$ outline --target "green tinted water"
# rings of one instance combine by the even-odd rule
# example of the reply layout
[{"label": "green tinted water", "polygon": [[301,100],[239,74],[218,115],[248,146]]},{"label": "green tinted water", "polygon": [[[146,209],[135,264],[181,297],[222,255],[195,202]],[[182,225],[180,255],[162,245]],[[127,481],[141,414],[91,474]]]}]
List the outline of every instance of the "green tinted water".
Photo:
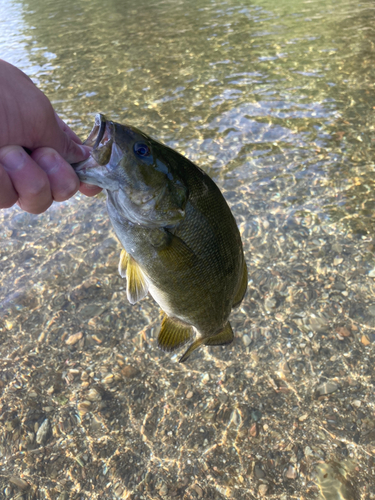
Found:
[{"label": "green tinted water", "polygon": [[159,309],[149,297],[133,307],[126,302],[123,280],[116,274],[120,248],[110,227],[103,199],[78,197],[51,207],[44,215],[32,216],[16,208],[0,211],[0,492],[7,498],[111,498],[252,499],[256,498],[345,500],[375,498],[375,363],[374,152],[375,12],[372,1],[302,2],[174,1],[0,1],[0,56],[24,70],[50,98],[58,112],[83,139],[89,132],[96,112],[134,125],[187,155],[213,177],[225,194],[241,229],[249,272],[249,290],[241,309],[231,316],[236,339],[230,347],[200,350],[183,367],[156,347]]}]

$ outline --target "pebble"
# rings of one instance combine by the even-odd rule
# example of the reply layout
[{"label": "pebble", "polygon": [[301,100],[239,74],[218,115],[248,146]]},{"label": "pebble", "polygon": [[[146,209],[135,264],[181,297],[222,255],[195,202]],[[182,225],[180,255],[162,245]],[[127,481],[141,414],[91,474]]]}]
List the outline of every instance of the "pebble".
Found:
[{"label": "pebble", "polygon": [[296,479],[297,475],[295,468],[291,465],[290,464],[285,474],[285,478],[286,477],[289,479]]},{"label": "pebble", "polygon": [[192,391],[188,391],[186,394],[186,399],[191,399],[193,397],[193,393]]},{"label": "pebble", "polygon": [[352,403],[352,405],[358,408],[361,406],[361,401],[359,400],[354,400]]},{"label": "pebble", "polygon": [[91,402],[89,401],[83,401],[79,403],[78,402],[77,408],[80,412],[85,413],[87,413],[89,410],[90,412]]},{"label": "pebble", "polygon": [[259,465],[255,465],[254,469],[254,473],[255,477],[259,479],[263,479],[266,475],[265,473]]},{"label": "pebble", "polygon": [[258,422],[262,418],[262,414],[260,410],[253,410],[251,413],[251,417],[254,422]]},{"label": "pebble", "polygon": [[249,433],[251,437],[257,437],[258,435],[258,428],[257,423],[253,423],[250,428]]},{"label": "pebble", "polygon": [[102,399],[102,397],[100,393],[95,388],[91,388],[88,392],[86,396],[88,400],[93,401],[97,401]]},{"label": "pebble", "polygon": [[24,490],[28,489],[29,485],[27,482],[20,478],[19,477],[11,476],[10,478],[10,482],[14,484],[20,488]]},{"label": "pebble", "polygon": [[110,374],[108,375],[102,379],[102,383],[107,384],[107,385],[112,384],[114,380],[114,375],[112,374]]},{"label": "pebble", "polygon": [[137,376],[141,373],[140,370],[130,365],[127,365],[121,369],[121,373],[124,377],[129,378],[133,378]]},{"label": "pebble", "polygon": [[205,373],[202,377],[201,381],[203,385],[204,384],[207,384],[210,379],[210,378],[208,373]]},{"label": "pebble", "polygon": [[338,390],[339,387],[338,384],[332,381],[327,381],[320,385],[316,388],[316,392],[317,396],[327,395],[332,393]]},{"label": "pebble", "polygon": [[348,337],[350,336],[351,332],[347,327],[337,327],[336,330],[337,334],[343,337]]},{"label": "pebble", "polygon": [[259,485],[258,491],[261,496],[267,495],[266,494],[268,490],[268,485],[264,484],[260,484],[262,485]]},{"label": "pebble", "polygon": [[81,332],[77,332],[77,333],[70,335],[65,342],[68,345],[73,345],[77,343],[83,336],[83,333]]},{"label": "pebble", "polygon": [[197,494],[198,498],[202,498],[203,496],[203,491],[201,487],[200,489],[200,486],[196,484],[192,487]]},{"label": "pebble", "polygon": [[40,427],[37,432],[36,437],[36,442],[41,445],[42,445],[47,441],[48,435],[50,431],[50,424],[49,419],[45,419]]},{"label": "pebble", "polygon": [[277,306],[277,301],[276,299],[272,297],[267,297],[264,304],[265,305],[265,309],[269,311],[270,310],[275,309]]},{"label": "pebble", "polygon": [[164,483],[160,489],[159,492],[161,496],[166,496],[168,493],[168,489],[165,483]]},{"label": "pebble", "polygon": [[306,446],[304,450],[304,452],[306,457],[314,455],[313,454],[313,453],[312,449],[308,446]]},{"label": "pebble", "polygon": [[370,341],[366,335],[362,335],[361,342],[363,345],[368,346],[370,343]]},{"label": "pebble", "polygon": [[250,345],[251,341],[250,337],[246,334],[244,335],[243,335],[242,339],[243,343],[245,346],[246,347]]},{"label": "pebble", "polygon": [[298,420],[302,422],[304,421],[308,418],[308,414],[305,414],[303,415],[298,418]]}]

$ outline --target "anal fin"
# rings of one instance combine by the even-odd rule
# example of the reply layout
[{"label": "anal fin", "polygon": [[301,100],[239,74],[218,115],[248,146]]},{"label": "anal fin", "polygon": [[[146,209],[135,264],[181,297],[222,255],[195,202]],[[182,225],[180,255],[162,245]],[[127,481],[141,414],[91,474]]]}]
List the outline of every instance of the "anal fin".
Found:
[{"label": "anal fin", "polygon": [[145,276],[143,272],[135,260],[130,256],[128,256],[126,271],[127,285],[127,297],[130,303],[133,304],[137,302],[146,296],[148,292],[148,285]]},{"label": "anal fin", "polygon": [[243,271],[239,288],[233,300],[233,304],[232,308],[238,307],[241,303],[245,295],[247,289],[248,279],[248,273],[247,268],[245,260],[244,262]]},{"label": "anal fin", "polygon": [[164,316],[161,327],[158,337],[158,343],[159,347],[165,351],[170,352],[180,347],[188,342],[193,336],[193,331],[192,327],[173,318],[166,316]]}]

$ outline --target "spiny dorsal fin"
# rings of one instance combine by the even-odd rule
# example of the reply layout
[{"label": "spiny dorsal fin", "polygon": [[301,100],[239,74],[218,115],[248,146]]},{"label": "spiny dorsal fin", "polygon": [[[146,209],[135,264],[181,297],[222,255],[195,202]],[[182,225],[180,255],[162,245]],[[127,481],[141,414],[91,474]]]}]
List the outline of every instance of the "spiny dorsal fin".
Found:
[{"label": "spiny dorsal fin", "polygon": [[248,274],[247,269],[246,262],[244,262],[243,272],[240,285],[238,290],[234,298],[232,308],[238,307],[241,303],[245,295],[247,289],[248,279]]},{"label": "spiny dorsal fin", "polygon": [[126,276],[126,272],[129,256],[127,252],[123,249],[121,251],[118,268],[119,273],[122,278],[125,278]]},{"label": "spiny dorsal fin", "polygon": [[146,281],[144,273],[134,259],[130,256],[128,256],[126,271],[127,285],[127,297],[130,303],[133,304],[137,302],[146,296],[148,292],[148,285]]},{"label": "spiny dorsal fin", "polygon": [[224,328],[220,332],[215,335],[204,340],[204,344],[207,346],[221,346],[230,344],[233,341],[234,337],[232,329],[230,324],[229,321],[228,321]]},{"label": "spiny dorsal fin", "polygon": [[177,320],[168,316],[164,316],[161,327],[158,337],[158,343],[159,347],[168,352],[172,351],[185,344],[192,338],[193,334],[192,327]]}]

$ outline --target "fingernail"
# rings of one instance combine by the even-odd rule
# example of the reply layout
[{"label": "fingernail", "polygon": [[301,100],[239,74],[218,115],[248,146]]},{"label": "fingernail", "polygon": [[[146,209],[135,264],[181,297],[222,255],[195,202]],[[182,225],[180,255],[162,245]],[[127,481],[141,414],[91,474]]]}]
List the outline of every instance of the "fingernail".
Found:
[{"label": "fingernail", "polygon": [[22,169],[25,163],[27,157],[27,153],[21,148],[17,146],[11,146],[7,147],[3,147],[0,156],[1,163],[6,170],[9,169],[15,170]]}]

